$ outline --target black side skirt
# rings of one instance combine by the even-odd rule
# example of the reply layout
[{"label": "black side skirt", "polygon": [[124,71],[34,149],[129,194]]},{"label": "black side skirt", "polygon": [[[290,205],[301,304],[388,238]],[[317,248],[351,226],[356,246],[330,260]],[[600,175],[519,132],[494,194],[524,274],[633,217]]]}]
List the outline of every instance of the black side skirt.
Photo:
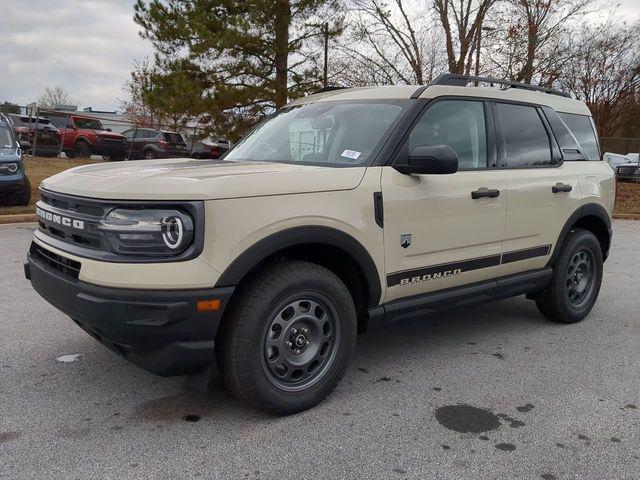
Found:
[{"label": "black side skirt", "polygon": [[542,291],[546,288],[551,280],[553,272],[551,268],[545,268],[490,280],[409,297],[392,301],[370,309],[369,314],[370,318],[369,327],[396,322],[455,307],[479,304],[519,295]]}]

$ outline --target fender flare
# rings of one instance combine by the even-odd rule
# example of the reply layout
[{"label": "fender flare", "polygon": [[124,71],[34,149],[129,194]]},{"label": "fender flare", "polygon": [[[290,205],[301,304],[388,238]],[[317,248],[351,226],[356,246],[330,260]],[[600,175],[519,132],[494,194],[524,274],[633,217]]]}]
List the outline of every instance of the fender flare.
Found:
[{"label": "fender flare", "polygon": [[238,285],[246,274],[250,272],[254,267],[276,253],[289,247],[305,244],[321,244],[335,247],[349,254],[359,266],[364,276],[369,295],[369,302],[372,307],[378,305],[381,297],[381,285],[376,265],[369,253],[360,242],[345,232],[330,227],[318,226],[306,226],[287,229],[263,238],[236,257],[226,269],[216,283],[215,287],[232,286]]},{"label": "fender flare", "polygon": [[611,241],[612,232],[611,219],[607,211],[600,204],[594,203],[587,203],[575,210],[569,217],[561,231],[559,236],[554,246],[553,252],[547,264],[548,267],[552,266],[560,252],[561,247],[572,226],[582,218],[590,216],[598,218],[604,224],[608,231],[609,235],[606,251],[603,252],[603,258],[606,260]]}]

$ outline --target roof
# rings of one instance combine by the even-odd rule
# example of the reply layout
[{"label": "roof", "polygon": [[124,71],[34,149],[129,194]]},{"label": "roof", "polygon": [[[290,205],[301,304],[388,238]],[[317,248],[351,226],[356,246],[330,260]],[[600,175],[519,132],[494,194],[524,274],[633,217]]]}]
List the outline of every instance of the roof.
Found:
[{"label": "roof", "polygon": [[559,112],[586,115],[591,115],[585,103],[551,91],[532,90],[527,89],[525,84],[521,87],[513,87],[505,88],[432,84],[427,86],[411,86],[407,85],[397,86],[379,86],[336,89],[315,94],[294,100],[288,105],[295,105],[327,101],[361,100],[368,99],[405,99],[414,98],[429,99],[444,96],[461,96],[518,101],[550,107]]}]

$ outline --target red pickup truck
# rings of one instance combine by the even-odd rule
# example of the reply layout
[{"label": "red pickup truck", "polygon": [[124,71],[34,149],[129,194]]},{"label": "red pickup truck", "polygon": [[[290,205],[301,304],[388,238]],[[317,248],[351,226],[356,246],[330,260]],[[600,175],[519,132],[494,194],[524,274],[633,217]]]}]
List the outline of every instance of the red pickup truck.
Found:
[{"label": "red pickup truck", "polygon": [[46,117],[62,132],[62,149],[68,158],[83,157],[89,157],[93,155],[100,155],[114,161],[125,160],[125,136],[105,130],[99,119],[77,115],[64,115],[66,114],[46,113]]}]

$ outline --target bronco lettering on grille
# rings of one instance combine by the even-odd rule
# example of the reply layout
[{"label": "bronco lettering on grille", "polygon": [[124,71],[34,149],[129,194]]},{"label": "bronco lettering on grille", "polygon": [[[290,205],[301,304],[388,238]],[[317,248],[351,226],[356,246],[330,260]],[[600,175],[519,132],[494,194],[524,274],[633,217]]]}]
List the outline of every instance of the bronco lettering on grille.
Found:
[{"label": "bronco lettering on grille", "polygon": [[84,221],[68,217],[53,213],[37,207],[36,212],[39,217],[47,221],[67,227],[69,227],[80,230],[84,230],[85,226]]}]

